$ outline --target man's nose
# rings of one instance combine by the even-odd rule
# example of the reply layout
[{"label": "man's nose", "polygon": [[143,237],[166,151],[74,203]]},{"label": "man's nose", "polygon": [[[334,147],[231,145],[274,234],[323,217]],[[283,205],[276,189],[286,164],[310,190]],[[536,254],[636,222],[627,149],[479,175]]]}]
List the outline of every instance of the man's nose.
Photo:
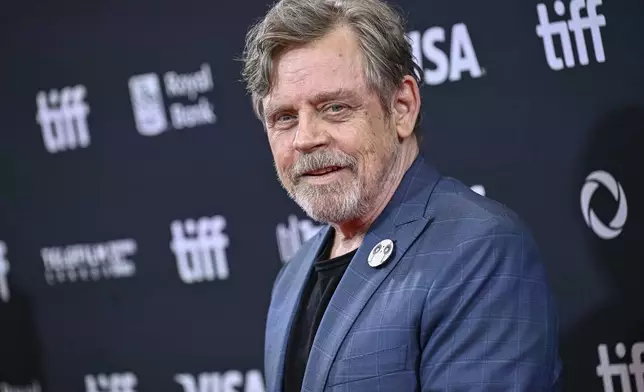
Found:
[{"label": "man's nose", "polygon": [[300,152],[308,152],[328,144],[328,135],[319,122],[311,115],[306,114],[299,116],[297,128],[293,142],[293,147]]}]

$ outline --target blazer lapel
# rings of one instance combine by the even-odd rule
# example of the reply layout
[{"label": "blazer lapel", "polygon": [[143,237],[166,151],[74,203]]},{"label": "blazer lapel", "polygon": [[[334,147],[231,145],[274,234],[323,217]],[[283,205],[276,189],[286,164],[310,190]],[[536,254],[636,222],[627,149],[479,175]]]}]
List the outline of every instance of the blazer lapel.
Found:
[{"label": "blazer lapel", "polygon": [[266,373],[272,379],[267,379],[268,392],[282,392],[282,383],[284,371],[284,364],[289,336],[302,294],[307,282],[315,259],[330,232],[329,226],[325,226],[321,230],[317,238],[311,245],[296,270],[292,272],[289,276],[285,275],[280,282],[280,287],[276,288],[283,300],[278,302],[275,306],[271,306],[267,321],[267,332],[266,337],[269,348],[266,362],[267,366]]},{"label": "blazer lapel", "polygon": [[[389,204],[372,226],[348,267],[332,297],[318,329],[309,358],[304,377],[302,390],[309,392],[320,392],[324,389],[330,368],[342,342],[356,319],[374,293],[396,265],[413,242],[432,218],[425,215],[428,199],[439,177],[438,173],[424,163],[423,157],[419,156],[407,172]],[[394,240],[394,253],[384,265],[378,268],[372,268],[367,264],[368,255],[377,244],[384,239]]]}]

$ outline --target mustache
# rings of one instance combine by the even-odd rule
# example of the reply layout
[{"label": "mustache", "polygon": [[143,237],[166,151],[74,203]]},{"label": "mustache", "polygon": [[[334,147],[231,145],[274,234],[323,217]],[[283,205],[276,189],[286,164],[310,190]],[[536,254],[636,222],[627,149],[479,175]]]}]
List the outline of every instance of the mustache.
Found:
[{"label": "mustache", "polygon": [[294,180],[303,175],[304,173],[332,166],[337,166],[342,167],[353,168],[357,166],[357,159],[349,155],[343,153],[319,150],[311,153],[300,155],[299,159],[294,164],[289,171],[290,177]]}]

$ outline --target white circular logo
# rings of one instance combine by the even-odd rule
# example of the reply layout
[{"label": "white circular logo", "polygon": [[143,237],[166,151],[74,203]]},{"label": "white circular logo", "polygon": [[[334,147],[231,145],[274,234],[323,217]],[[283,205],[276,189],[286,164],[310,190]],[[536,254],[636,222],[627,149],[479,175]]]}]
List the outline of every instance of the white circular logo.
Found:
[{"label": "white circular logo", "polygon": [[[627,218],[628,208],[625,194],[621,184],[616,181],[610,173],[600,170],[592,173],[587,176],[581,191],[581,209],[586,223],[601,239],[612,239],[616,237],[621,233]],[[596,215],[590,206],[590,202],[599,185],[601,185],[608,189],[619,204],[617,212],[608,225],[604,224]]]}]

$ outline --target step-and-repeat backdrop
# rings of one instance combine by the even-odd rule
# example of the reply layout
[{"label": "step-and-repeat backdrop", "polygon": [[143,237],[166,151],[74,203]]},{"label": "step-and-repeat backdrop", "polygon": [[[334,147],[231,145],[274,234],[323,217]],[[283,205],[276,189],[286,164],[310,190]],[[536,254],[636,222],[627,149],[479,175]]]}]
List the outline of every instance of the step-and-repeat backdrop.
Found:
[{"label": "step-and-repeat backdrop", "polygon": [[[93,392],[178,391],[193,392],[264,391],[263,362],[264,323],[272,282],[282,264],[319,228],[290,201],[277,182],[267,142],[240,80],[240,57],[247,27],[267,10],[266,0],[223,2],[196,0],[112,2],[52,1],[19,1],[1,8],[0,139],[0,391]],[[444,173],[462,180],[476,191],[512,207],[530,224],[540,244],[561,314],[561,344],[567,391],[644,391],[643,217],[644,53],[644,2],[637,0],[552,0],[534,1],[412,0],[399,2],[409,20],[408,35],[423,74],[424,151]]]}]

